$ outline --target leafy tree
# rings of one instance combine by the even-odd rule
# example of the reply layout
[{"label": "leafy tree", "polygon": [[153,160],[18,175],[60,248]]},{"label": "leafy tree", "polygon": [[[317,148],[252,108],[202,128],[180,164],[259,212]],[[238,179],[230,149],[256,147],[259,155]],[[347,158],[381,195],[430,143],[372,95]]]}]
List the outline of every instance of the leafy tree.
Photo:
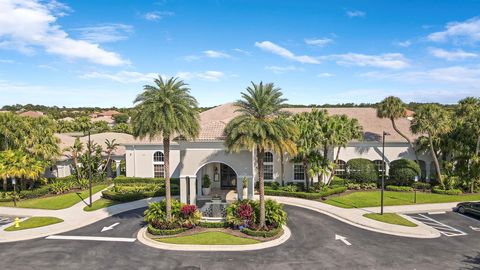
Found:
[{"label": "leafy tree", "polygon": [[93,128],[96,132],[101,133],[110,131],[110,128],[107,122],[105,121],[97,121],[93,123]]},{"label": "leafy tree", "polygon": [[414,151],[417,164],[419,164],[418,156],[413,143],[404,133],[399,130],[396,124],[395,120],[400,118],[404,118],[407,116],[406,111],[406,106],[400,98],[393,96],[389,96],[379,103],[377,107],[377,116],[380,118],[387,118],[391,121],[393,129],[410,144],[410,146]]},{"label": "leafy tree", "polygon": [[129,119],[129,116],[126,114],[117,114],[113,116],[113,120],[114,119],[116,124],[125,123],[127,123]]},{"label": "leafy tree", "polygon": [[264,174],[264,167],[263,162],[266,150],[272,150],[277,151],[280,145],[285,146],[284,151],[291,153],[295,153],[295,145],[292,140],[292,134],[296,133],[295,127],[289,119],[284,117],[278,117],[282,114],[281,110],[284,106],[286,99],[282,98],[282,93],[280,88],[275,87],[273,83],[262,84],[263,82],[256,84],[252,82],[251,86],[247,87],[246,92],[242,92],[242,98],[234,103],[238,110],[235,111],[241,113],[226,125],[225,132],[226,135],[225,144],[228,150],[232,152],[236,152],[246,149],[255,149],[256,153],[259,182],[260,204],[260,211],[259,226],[262,230],[266,226],[265,219]]},{"label": "leafy tree", "polygon": [[189,92],[190,90],[184,82],[174,77],[164,80],[160,77],[154,80],[155,85],[145,85],[142,93],[138,95],[134,101],[135,107],[135,112],[131,119],[133,128],[133,133],[134,137],[144,138],[148,136],[150,140],[157,138],[162,138],[164,150],[164,159],[166,182],[166,209],[167,217],[171,218],[171,198],[170,175],[170,142],[176,135],[188,139],[197,137],[199,133],[199,123],[198,104],[196,100]]},{"label": "leafy tree", "polygon": [[441,185],[444,185],[442,178],[441,170],[440,165],[437,154],[434,147],[434,141],[438,139],[443,134],[445,134],[451,130],[451,126],[450,121],[451,121],[449,112],[439,106],[435,104],[427,104],[418,107],[414,115],[414,117],[411,123],[411,129],[414,134],[426,134],[428,139],[429,149],[433,159],[438,180]]},{"label": "leafy tree", "polygon": [[106,172],[107,168],[111,168],[111,161],[112,153],[115,152],[120,145],[121,144],[116,143],[116,139],[111,140],[107,139],[105,141],[106,148],[105,151],[107,155],[107,159],[105,165],[103,169],[103,172]]},{"label": "leafy tree", "polygon": [[63,150],[69,152],[69,156],[72,160],[77,180],[77,181],[81,179],[80,169],[78,165],[79,165],[79,159],[81,156],[84,149],[83,143],[82,143],[78,137],[75,140],[73,145]]}]

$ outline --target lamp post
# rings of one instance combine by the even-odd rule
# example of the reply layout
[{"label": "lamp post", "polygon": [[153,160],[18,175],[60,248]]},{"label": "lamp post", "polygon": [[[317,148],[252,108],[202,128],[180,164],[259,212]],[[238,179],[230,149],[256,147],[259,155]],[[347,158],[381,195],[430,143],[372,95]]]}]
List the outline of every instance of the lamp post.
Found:
[{"label": "lamp post", "polygon": [[13,197],[14,207],[16,207],[17,206],[16,201],[16,180],[17,179],[13,178],[12,178],[11,182],[12,180],[13,192]]},{"label": "lamp post", "polygon": [[91,132],[89,128],[88,133],[88,152],[89,156],[88,160],[89,162],[88,166],[89,180],[89,207],[92,207],[92,179],[91,160],[91,154],[92,156],[91,147]]},{"label": "lamp post", "polygon": [[385,183],[384,185],[385,179],[386,166],[385,161],[385,137],[389,135],[391,135],[387,132],[383,131],[382,142],[382,165],[383,167],[382,172],[381,191],[381,213],[379,214],[383,215],[384,209],[384,189]]},{"label": "lamp post", "polygon": [[416,189],[418,188],[416,188],[418,180],[418,176],[415,176],[414,181],[414,201],[415,205],[417,201],[417,196],[416,191],[417,191]]}]

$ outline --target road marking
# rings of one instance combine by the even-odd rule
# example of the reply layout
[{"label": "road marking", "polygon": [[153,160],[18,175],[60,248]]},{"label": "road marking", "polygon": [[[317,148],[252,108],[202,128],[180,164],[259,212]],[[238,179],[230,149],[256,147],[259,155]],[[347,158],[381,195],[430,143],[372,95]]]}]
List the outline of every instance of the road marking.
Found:
[{"label": "road marking", "polygon": [[115,223],[107,227],[103,227],[101,231],[102,232],[106,231],[111,230],[116,226],[120,224],[118,223],[119,222]]},{"label": "road marking", "polygon": [[477,227],[469,226],[472,230],[477,231],[479,231],[480,233],[480,227]]},{"label": "road marking", "polygon": [[431,227],[437,230],[442,234],[449,237],[456,236],[461,236],[468,235],[468,234],[462,231],[450,226],[440,222],[434,219],[429,217],[422,214],[418,214],[418,216],[410,216],[413,218],[425,224],[426,225]]},{"label": "road marking", "polygon": [[136,238],[131,238],[111,237],[104,237],[84,236],[68,236],[56,235],[52,235],[47,237],[46,238],[46,239],[55,240],[79,240],[84,241],[82,240],[89,241],[100,241],[119,242],[132,242],[136,241]]},{"label": "road marking", "polygon": [[446,214],[446,211],[438,211],[436,212],[428,212],[429,215],[435,215],[442,214]]},{"label": "road marking", "polygon": [[335,234],[335,240],[339,240],[341,241],[348,246],[351,246],[351,243],[350,242],[346,240],[346,237]]}]

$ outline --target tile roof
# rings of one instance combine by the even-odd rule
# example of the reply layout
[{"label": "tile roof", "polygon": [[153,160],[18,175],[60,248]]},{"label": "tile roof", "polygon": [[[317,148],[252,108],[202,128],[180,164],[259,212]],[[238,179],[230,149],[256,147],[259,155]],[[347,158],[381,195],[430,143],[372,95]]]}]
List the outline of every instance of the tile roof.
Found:
[{"label": "tile roof", "polygon": [[26,111],[18,114],[21,116],[23,116],[36,118],[40,117],[44,115],[44,113],[39,111]]}]

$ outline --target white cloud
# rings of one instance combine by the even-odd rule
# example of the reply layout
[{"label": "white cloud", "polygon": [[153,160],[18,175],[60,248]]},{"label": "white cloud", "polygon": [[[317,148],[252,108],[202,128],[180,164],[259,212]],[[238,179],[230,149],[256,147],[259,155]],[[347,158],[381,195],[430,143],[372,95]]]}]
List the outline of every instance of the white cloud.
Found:
[{"label": "white cloud", "polygon": [[116,73],[112,73],[92,72],[88,73],[78,76],[83,79],[106,79],[114,81],[121,83],[132,83],[147,82],[151,82],[153,79],[158,77],[158,73],[144,73],[129,71],[120,71]]},{"label": "white cloud", "polygon": [[409,47],[412,43],[411,41],[407,40],[403,41],[401,41],[394,43],[398,46],[403,47]]},{"label": "white cloud", "polygon": [[15,62],[15,61],[8,59],[0,59],[0,63],[5,64],[11,64]]},{"label": "white cloud", "polygon": [[133,27],[129,25],[121,24],[105,24],[101,25],[95,26],[76,28],[72,30],[78,31],[80,35],[80,39],[90,42],[97,43],[113,42],[127,39],[129,34],[133,33]]},{"label": "white cloud", "polygon": [[322,72],[324,73],[320,73],[316,76],[318,77],[323,78],[333,77],[334,75],[334,74],[326,72]]},{"label": "white cloud", "polygon": [[439,48],[429,48],[429,53],[434,56],[438,58],[444,59],[450,61],[462,60],[470,58],[474,58],[478,57],[478,54],[469,52],[466,52],[460,49],[454,50],[456,51],[449,51]]},{"label": "white cloud", "polygon": [[291,60],[302,63],[315,64],[319,64],[320,62],[319,60],[313,57],[304,55],[302,56],[296,55],[287,49],[284,48],[280,46],[269,41],[265,41],[261,42],[255,42],[255,46],[272,53]]},{"label": "white cloud", "polygon": [[[92,43],[82,40],[77,40],[70,38],[57,22],[57,16],[63,16],[66,14],[58,11],[59,6],[58,2],[40,2],[36,0],[2,0],[0,3],[0,38],[3,40],[0,43],[0,48],[6,48],[18,50],[25,53],[33,53],[37,47],[43,48],[46,52],[72,59],[83,59],[97,64],[113,66],[117,66],[129,63],[120,57],[117,53],[107,51],[100,48],[98,44]],[[49,7],[48,3],[58,3]]]},{"label": "white cloud", "polygon": [[278,66],[266,66],[265,69],[271,71],[276,74],[282,74],[291,71],[303,71],[304,69],[293,66],[284,66],[286,67]]},{"label": "white cloud", "polygon": [[358,10],[354,10],[352,11],[347,11],[346,14],[347,16],[352,18],[353,17],[365,17],[366,15],[366,13],[362,11]]},{"label": "white cloud", "polygon": [[218,71],[206,71],[204,72],[179,72],[175,75],[178,77],[185,80],[194,79],[198,79],[206,81],[216,82],[219,81],[225,77],[225,73]]},{"label": "white cloud", "polygon": [[158,21],[166,17],[172,16],[176,14],[174,12],[166,11],[151,11],[153,12],[148,12],[143,15],[143,18],[150,21]]},{"label": "white cloud", "polygon": [[250,55],[252,54],[248,51],[241,49],[237,48],[235,48],[232,50],[246,55]]},{"label": "white cloud", "polygon": [[377,55],[368,55],[356,53],[346,53],[348,54],[343,54],[326,56],[327,59],[331,59],[337,62],[337,64],[350,66],[373,67],[377,67],[393,69],[401,69],[409,66],[408,61],[402,54],[398,53],[388,53]]},{"label": "white cloud", "polygon": [[322,47],[331,43],[333,43],[333,40],[329,38],[319,38],[315,39],[306,39],[304,40],[306,44],[310,45],[319,46],[317,47]]},{"label": "white cloud", "polygon": [[480,17],[475,17],[470,19],[463,22],[450,22],[445,26],[445,30],[443,31],[431,33],[428,37],[429,41],[439,42],[443,42],[451,40],[455,42],[462,43],[474,43],[480,41]]},{"label": "white cloud", "polygon": [[207,50],[202,53],[207,57],[212,58],[230,58],[231,56],[226,53],[219,51],[211,50]]}]

